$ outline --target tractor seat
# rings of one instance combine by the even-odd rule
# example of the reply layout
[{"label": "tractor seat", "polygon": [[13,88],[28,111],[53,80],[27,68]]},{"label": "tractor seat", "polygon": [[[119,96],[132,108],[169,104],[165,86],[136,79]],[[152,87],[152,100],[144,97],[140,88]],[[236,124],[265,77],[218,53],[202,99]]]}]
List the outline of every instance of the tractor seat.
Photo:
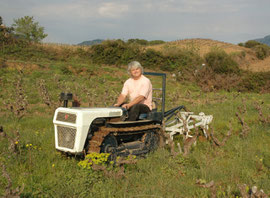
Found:
[{"label": "tractor seat", "polygon": [[153,101],[152,103],[152,107],[153,107],[151,112],[147,113],[140,114],[138,119],[141,120],[147,119],[149,114],[149,113],[153,112],[157,112],[157,106],[156,101]]},{"label": "tractor seat", "polygon": [[148,114],[146,113],[142,113],[144,114],[140,114],[138,119],[141,120],[142,120],[146,119]]}]

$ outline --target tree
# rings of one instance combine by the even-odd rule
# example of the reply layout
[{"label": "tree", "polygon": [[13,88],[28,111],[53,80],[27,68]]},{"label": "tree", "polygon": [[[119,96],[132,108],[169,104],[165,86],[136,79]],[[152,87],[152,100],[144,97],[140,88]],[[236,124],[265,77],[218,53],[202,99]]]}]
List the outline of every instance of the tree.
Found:
[{"label": "tree", "polygon": [[12,27],[8,27],[3,24],[3,19],[0,15],[0,45],[6,44],[13,43],[15,42],[14,38],[14,34],[13,33],[14,29]]},{"label": "tree", "polygon": [[44,33],[44,27],[40,27],[38,22],[34,22],[34,17],[32,16],[25,16],[23,17],[18,19],[14,19],[14,24],[11,26],[15,28],[14,29],[15,33],[18,37],[26,39],[28,41],[39,42],[47,36],[48,35]]}]

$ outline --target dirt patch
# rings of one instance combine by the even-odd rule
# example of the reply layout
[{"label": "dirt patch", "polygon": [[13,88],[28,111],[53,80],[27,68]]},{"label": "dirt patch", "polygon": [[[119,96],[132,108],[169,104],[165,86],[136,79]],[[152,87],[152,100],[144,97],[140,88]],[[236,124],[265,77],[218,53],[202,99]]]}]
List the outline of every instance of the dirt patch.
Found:
[{"label": "dirt patch", "polygon": [[265,58],[267,59],[255,61],[249,65],[250,66],[246,69],[256,72],[265,72],[270,71],[270,57]]},{"label": "dirt patch", "polygon": [[8,69],[13,70],[21,70],[31,72],[35,70],[37,70],[41,68],[36,64],[24,62],[17,62],[11,61],[7,61],[5,64]]}]

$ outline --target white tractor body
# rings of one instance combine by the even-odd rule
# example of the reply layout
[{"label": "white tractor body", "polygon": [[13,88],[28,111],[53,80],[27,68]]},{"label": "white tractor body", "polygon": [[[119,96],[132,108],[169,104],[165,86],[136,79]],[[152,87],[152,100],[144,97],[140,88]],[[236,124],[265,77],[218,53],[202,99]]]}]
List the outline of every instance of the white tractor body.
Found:
[{"label": "white tractor body", "polygon": [[85,142],[87,138],[88,132],[92,122],[97,118],[106,118],[121,117],[123,113],[122,109],[117,107],[105,108],[87,108],[73,107],[67,108],[61,107],[56,109],[53,121],[54,125],[55,137],[55,145],[56,149],[61,151],[75,154],[83,152]]}]

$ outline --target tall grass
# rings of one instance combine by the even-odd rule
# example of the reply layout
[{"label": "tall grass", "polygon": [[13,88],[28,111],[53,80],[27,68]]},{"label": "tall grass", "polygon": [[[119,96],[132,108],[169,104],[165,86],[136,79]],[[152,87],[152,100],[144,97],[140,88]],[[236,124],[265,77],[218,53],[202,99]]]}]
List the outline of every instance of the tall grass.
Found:
[{"label": "tall grass", "polygon": [[[270,194],[270,165],[269,161],[270,123],[261,121],[255,102],[261,106],[263,116],[267,117],[270,112],[270,95],[266,94],[230,92],[223,91],[203,92],[200,87],[191,82],[180,83],[168,73],[166,101],[166,110],[183,104],[196,113],[203,112],[213,115],[214,119],[211,125],[215,137],[222,141],[230,128],[230,121],[232,126],[232,134],[227,141],[224,146],[216,146],[212,140],[207,140],[201,135],[186,157],[180,154],[175,157],[171,155],[169,147],[162,148],[144,158],[139,158],[137,164],[124,165],[125,171],[124,177],[120,178],[106,176],[102,171],[85,170],[78,166],[79,158],[63,155],[55,150],[54,141],[54,131],[52,121],[55,108],[59,105],[58,97],[60,92],[69,91],[75,93],[84,107],[90,106],[97,107],[111,106],[121,90],[123,81],[128,78],[126,68],[108,66],[90,63],[82,59],[72,62],[58,60],[50,61],[45,59],[41,62],[22,59],[18,58],[14,64],[25,63],[22,73],[9,66],[1,68],[0,124],[8,136],[0,135],[0,161],[1,167],[5,166],[10,179],[4,174],[0,174],[0,195],[4,196],[8,193],[6,189],[15,191],[18,186],[23,192],[16,192],[22,197],[210,197],[214,192],[217,197],[237,197],[241,196],[238,184],[246,184],[250,187],[255,186],[263,189],[266,193]],[[11,105],[16,106],[16,98],[12,97],[17,92],[14,84],[17,80],[19,75],[22,79],[23,93],[27,99],[28,105],[25,114],[19,119],[5,104],[9,101]],[[250,129],[245,137],[241,136],[243,128],[235,114],[237,111]],[[43,91],[45,88],[53,105],[46,105],[41,90],[40,79],[43,83]],[[214,181],[215,188],[204,188],[199,184],[205,184]],[[15,149],[10,148],[10,141],[18,139]],[[29,69],[31,63],[40,63],[35,70]],[[160,87],[160,82],[156,79],[152,79],[154,87]],[[175,141],[182,144],[182,137],[177,137]],[[20,135],[18,137],[14,131],[18,131]],[[113,171],[117,172],[117,166]]]}]

